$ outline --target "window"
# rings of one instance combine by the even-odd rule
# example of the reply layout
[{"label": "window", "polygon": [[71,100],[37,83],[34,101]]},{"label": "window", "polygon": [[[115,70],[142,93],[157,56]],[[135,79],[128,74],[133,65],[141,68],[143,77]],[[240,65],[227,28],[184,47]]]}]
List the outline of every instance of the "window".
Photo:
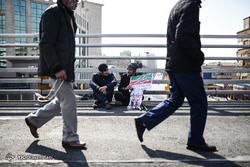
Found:
[{"label": "window", "polygon": [[[26,5],[24,0],[15,0],[14,3],[14,9],[15,27],[15,33],[17,34],[21,34],[26,33],[26,16],[25,7]],[[26,48],[24,47],[16,47],[15,50],[15,54],[18,55],[26,55]],[[26,43],[26,38],[15,38],[15,43]]]},{"label": "window", "polygon": [[[4,15],[0,15],[0,34],[5,34],[5,17]],[[4,48],[0,47],[0,56],[6,56],[6,48]],[[6,68],[6,60],[0,60],[0,68]],[[4,38],[0,38],[0,44],[2,44],[6,43],[6,39]]]},{"label": "window", "polygon": [[5,4],[4,0],[0,0],[0,10],[4,10],[5,8]]},{"label": "window", "polygon": [[[31,33],[39,33],[39,26],[41,18],[41,17],[43,13],[49,6],[49,5],[37,3],[31,2]],[[30,54],[35,55],[39,55],[39,48],[37,47],[33,47],[31,52],[33,52]],[[35,38],[32,38],[32,43],[39,43],[39,39],[37,37],[33,37]]]},{"label": "window", "polygon": [[249,41],[247,40],[243,42],[243,45],[248,45],[249,43]]}]

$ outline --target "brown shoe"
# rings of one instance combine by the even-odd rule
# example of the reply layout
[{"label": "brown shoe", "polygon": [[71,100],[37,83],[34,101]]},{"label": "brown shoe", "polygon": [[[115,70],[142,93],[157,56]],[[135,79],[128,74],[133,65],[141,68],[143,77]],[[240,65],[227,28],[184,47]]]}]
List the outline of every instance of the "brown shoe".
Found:
[{"label": "brown shoe", "polygon": [[26,121],[27,126],[29,126],[31,134],[36,138],[40,137],[39,136],[39,134],[37,132],[37,127],[34,126],[28,119],[29,118],[25,118],[25,123]]},{"label": "brown shoe", "polygon": [[86,144],[85,142],[75,141],[66,142],[68,141],[62,141],[62,146],[64,147],[79,148],[85,148]]},{"label": "brown shoe", "polygon": [[120,101],[116,101],[115,104],[117,106],[122,106],[122,102]]}]

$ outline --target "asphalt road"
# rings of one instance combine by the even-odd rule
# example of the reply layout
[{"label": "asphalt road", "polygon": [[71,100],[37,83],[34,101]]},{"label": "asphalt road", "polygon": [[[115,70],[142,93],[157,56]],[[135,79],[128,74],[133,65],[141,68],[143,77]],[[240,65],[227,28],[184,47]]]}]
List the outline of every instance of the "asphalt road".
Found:
[{"label": "asphalt road", "polygon": [[[138,116],[144,112],[137,110],[127,110],[126,107],[120,107],[112,106],[112,109],[107,111],[103,108],[96,110],[92,109],[89,102],[78,102],[78,131],[81,140],[87,143],[86,149],[69,149],[61,147],[62,125],[62,119],[61,114],[57,116],[42,127],[38,131],[40,138],[36,139],[32,137],[24,121],[25,116],[39,108],[38,103],[31,102],[21,103],[12,102],[6,103],[0,103],[0,166],[29,166],[56,166],[60,167],[87,166],[93,167],[100,166],[108,167],[115,166],[141,167],[162,166],[205,166],[203,167],[216,166],[225,167],[232,166],[238,167],[242,166],[246,167],[250,167],[250,102],[227,102],[209,102],[208,117],[204,136],[208,144],[216,145],[218,152],[211,152],[191,151],[186,149],[187,136],[190,123],[189,108],[188,104],[186,103],[170,117],[151,131],[146,131],[144,137],[144,142],[141,144],[137,138],[134,123],[134,117]],[[146,103],[149,109],[157,103],[154,102]]]}]

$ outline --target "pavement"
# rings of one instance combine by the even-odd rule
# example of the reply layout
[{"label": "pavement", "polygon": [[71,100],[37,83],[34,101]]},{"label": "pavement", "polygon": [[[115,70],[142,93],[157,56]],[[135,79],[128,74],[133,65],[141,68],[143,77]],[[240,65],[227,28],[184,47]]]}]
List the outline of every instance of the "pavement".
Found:
[{"label": "pavement", "polygon": [[[112,110],[106,110],[103,108],[93,110],[90,102],[84,101],[78,101],[77,109],[78,111],[78,132],[80,139],[88,144],[85,149],[71,149],[62,147],[61,142],[63,121],[61,115],[57,116],[37,130],[41,138],[36,139],[31,135],[28,128],[25,123],[24,119],[29,113],[37,110],[41,104],[34,102],[16,102],[0,103],[0,166],[6,167],[13,166],[23,167],[40,166],[72,167],[85,166],[95,167],[99,166],[108,167],[119,166],[132,167],[173,166],[190,167],[197,166],[208,167],[212,166],[227,167],[250,167],[250,101],[244,101],[239,102],[231,101],[219,101],[209,102],[207,123],[204,135],[207,143],[216,146],[218,151],[214,152],[191,151],[186,149],[187,137],[190,123],[189,108],[188,103],[184,103],[184,105],[171,116],[156,127],[150,131],[145,131],[144,138],[144,142],[140,143],[137,137],[133,119],[146,111],[128,110],[124,107],[119,107],[112,105]],[[159,102],[144,102],[149,109],[156,105]]]}]

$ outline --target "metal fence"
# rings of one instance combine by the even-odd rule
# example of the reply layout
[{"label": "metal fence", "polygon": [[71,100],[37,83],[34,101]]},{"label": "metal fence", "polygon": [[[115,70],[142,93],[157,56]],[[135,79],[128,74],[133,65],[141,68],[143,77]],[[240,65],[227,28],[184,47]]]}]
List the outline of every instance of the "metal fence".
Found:
[{"label": "metal fence", "polygon": [[[97,38],[107,38],[112,37],[121,38],[125,37],[142,38],[165,38],[167,34],[77,34],[76,37]],[[129,48],[133,47],[140,48],[140,47],[147,48],[149,47],[154,48],[165,48],[167,44],[76,44],[76,47],[129,47]],[[93,55],[89,56],[76,56],[76,59],[105,59],[103,60],[112,59],[133,59],[140,60],[138,59],[149,60],[165,60],[165,56],[157,56],[153,57],[143,56],[100,56]],[[50,80],[46,79],[41,80],[37,78],[4,78],[0,77],[0,83],[42,83],[50,83]],[[222,79],[204,79],[204,84],[250,84],[250,80]],[[206,90],[207,94],[216,95],[228,95],[245,94],[250,95],[250,90]],[[207,69],[203,68],[201,73],[250,73],[250,69],[243,69],[239,68],[231,69]],[[7,98],[9,94],[20,94],[22,100],[22,94],[32,94],[35,92],[42,92],[38,89],[0,89],[0,94],[6,94]],[[16,72],[29,73],[33,74],[37,73],[37,68],[0,68],[0,73],[18,73]],[[38,60],[38,56],[19,56],[10,55],[6,56],[0,56],[0,61],[1,59],[8,60]],[[250,35],[201,35],[201,38],[250,38]],[[250,45],[228,45],[202,45],[203,48],[250,48]],[[38,37],[38,34],[0,34],[0,38],[9,38],[24,37],[29,38],[34,37]],[[205,60],[250,60],[250,57],[205,57]],[[38,47],[38,44],[12,44],[8,43],[6,44],[0,44],[0,48],[15,47]],[[137,69],[139,73],[165,73],[165,70],[161,68],[154,69],[148,68]],[[81,73],[93,73],[97,72],[97,68],[76,68],[74,72]],[[167,90],[147,90],[146,94],[168,94],[171,92]],[[83,90],[75,90],[75,94],[91,94],[93,90],[87,89]],[[126,72],[126,68],[118,68],[114,69],[110,69],[110,73],[111,72],[115,73]],[[75,82],[76,84],[89,83],[91,79],[76,79]],[[156,84],[168,84],[170,80],[154,80],[153,83]],[[48,90],[43,90],[42,93],[48,92]]]}]

